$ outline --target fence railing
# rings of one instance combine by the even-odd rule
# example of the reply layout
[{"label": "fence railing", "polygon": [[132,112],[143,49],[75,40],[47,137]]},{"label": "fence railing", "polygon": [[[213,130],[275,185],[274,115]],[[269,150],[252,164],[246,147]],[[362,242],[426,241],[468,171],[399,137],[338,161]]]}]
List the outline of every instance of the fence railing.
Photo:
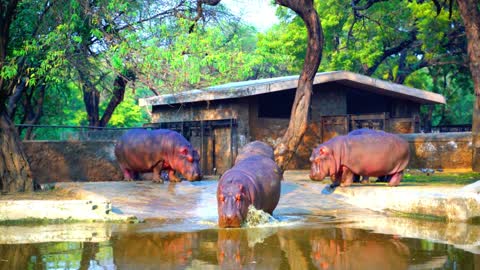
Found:
[{"label": "fence railing", "polygon": [[[20,124],[16,125],[22,139],[31,140],[114,140],[120,136],[126,131],[130,129],[152,129],[148,126],[119,128],[120,127],[104,127],[84,126],[62,125],[42,125]],[[28,129],[32,129],[29,137],[24,137]]]},{"label": "fence railing", "polygon": [[213,136],[212,131],[217,128],[229,128],[233,131],[237,126],[236,119],[224,119],[220,120],[188,121],[153,123],[147,123],[139,127],[104,127],[84,126],[62,125],[45,125],[17,124],[16,126],[22,140],[78,140],[82,141],[93,140],[115,140],[128,130],[133,129],[170,129],[178,132],[188,139],[193,136],[200,136],[203,141],[203,136]]},{"label": "fence railing", "polygon": [[463,124],[459,125],[447,125],[433,126],[431,131],[434,133],[456,132],[467,132],[472,130],[472,125],[470,124]]}]

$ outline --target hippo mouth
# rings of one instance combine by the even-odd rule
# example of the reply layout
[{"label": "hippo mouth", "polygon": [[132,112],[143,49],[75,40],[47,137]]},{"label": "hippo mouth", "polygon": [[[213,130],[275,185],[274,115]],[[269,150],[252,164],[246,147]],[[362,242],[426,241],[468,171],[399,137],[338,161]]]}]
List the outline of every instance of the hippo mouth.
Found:
[{"label": "hippo mouth", "polygon": [[311,164],[310,179],[315,180],[323,180],[324,176],[322,178],[322,175],[320,171],[320,166],[316,163],[315,162]]},{"label": "hippo mouth", "polygon": [[193,174],[195,175],[186,176],[185,178],[189,181],[197,181],[202,179],[202,175],[198,174]]},{"label": "hippo mouth", "polygon": [[219,227],[222,228],[237,228],[241,227],[242,221],[238,218],[229,218],[224,216],[219,218]]},{"label": "hippo mouth", "polygon": [[199,173],[182,173],[182,174],[185,178],[186,179],[189,181],[197,181],[202,179],[202,175]]}]

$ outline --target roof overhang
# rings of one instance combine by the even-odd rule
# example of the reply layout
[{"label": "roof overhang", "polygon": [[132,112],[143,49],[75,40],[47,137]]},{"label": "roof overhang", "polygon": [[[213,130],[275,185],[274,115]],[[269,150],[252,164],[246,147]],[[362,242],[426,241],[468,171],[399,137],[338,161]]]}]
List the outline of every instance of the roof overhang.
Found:
[{"label": "roof overhang", "polygon": [[[171,105],[175,104],[217,100],[238,98],[292,89],[297,88],[299,76],[290,76],[247,81],[230,83],[212,87],[187,91],[174,94],[169,94],[140,99],[139,102],[140,106],[157,105]],[[335,71],[329,72],[317,73],[314,80],[314,85],[332,82],[337,82],[349,86],[382,95],[409,100],[423,104],[446,104],[445,98],[442,95],[394,83],[347,71]]]}]

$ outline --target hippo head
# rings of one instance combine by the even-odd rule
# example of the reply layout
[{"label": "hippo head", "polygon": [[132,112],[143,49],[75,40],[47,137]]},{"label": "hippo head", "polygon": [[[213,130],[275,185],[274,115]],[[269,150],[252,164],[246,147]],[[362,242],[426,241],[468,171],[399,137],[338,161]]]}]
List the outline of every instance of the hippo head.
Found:
[{"label": "hippo head", "polygon": [[199,161],[200,157],[197,151],[190,146],[182,146],[179,150],[175,164],[172,164],[177,171],[184,176],[187,180],[192,181],[198,180],[202,178],[201,171]]},{"label": "hippo head", "polygon": [[321,181],[327,176],[334,174],[335,168],[333,167],[335,163],[331,149],[324,145],[321,145],[314,149],[310,158],[311,165],[310,178],[313,180],[317,180]]},{"label": "hippo head", "polygon": [[250,197],[246,191],[246,188],[242,184],[229,182],[228,184],[220,186],[217,191],[217,198],[219,221],[219,227],[223,228],[234,227],[240,227],[242,223],[246,218],[248,211],[248,207],[251,203]]}]

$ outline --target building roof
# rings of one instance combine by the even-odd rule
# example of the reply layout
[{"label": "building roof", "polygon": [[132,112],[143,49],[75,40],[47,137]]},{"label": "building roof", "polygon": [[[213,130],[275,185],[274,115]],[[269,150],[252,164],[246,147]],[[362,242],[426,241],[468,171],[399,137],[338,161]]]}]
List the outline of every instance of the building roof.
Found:
[{"label": "building roof", "polygon": [[[140,106],[175,104],[238,98],[297,88],[299,75],[294,76],[289,76],[229,83],[221,85],[206,88],[187,91],[174,94],[168,94],[140,99],[139,102]],[[353,87],[374,93],[413,101],[424,104],[446,104],[445,98],[442,95],[394,83],[347,71],[336,71],[330,72],[317,73],[314,80],[314,85],[332,82],[336,82],[348,86]]]}]

